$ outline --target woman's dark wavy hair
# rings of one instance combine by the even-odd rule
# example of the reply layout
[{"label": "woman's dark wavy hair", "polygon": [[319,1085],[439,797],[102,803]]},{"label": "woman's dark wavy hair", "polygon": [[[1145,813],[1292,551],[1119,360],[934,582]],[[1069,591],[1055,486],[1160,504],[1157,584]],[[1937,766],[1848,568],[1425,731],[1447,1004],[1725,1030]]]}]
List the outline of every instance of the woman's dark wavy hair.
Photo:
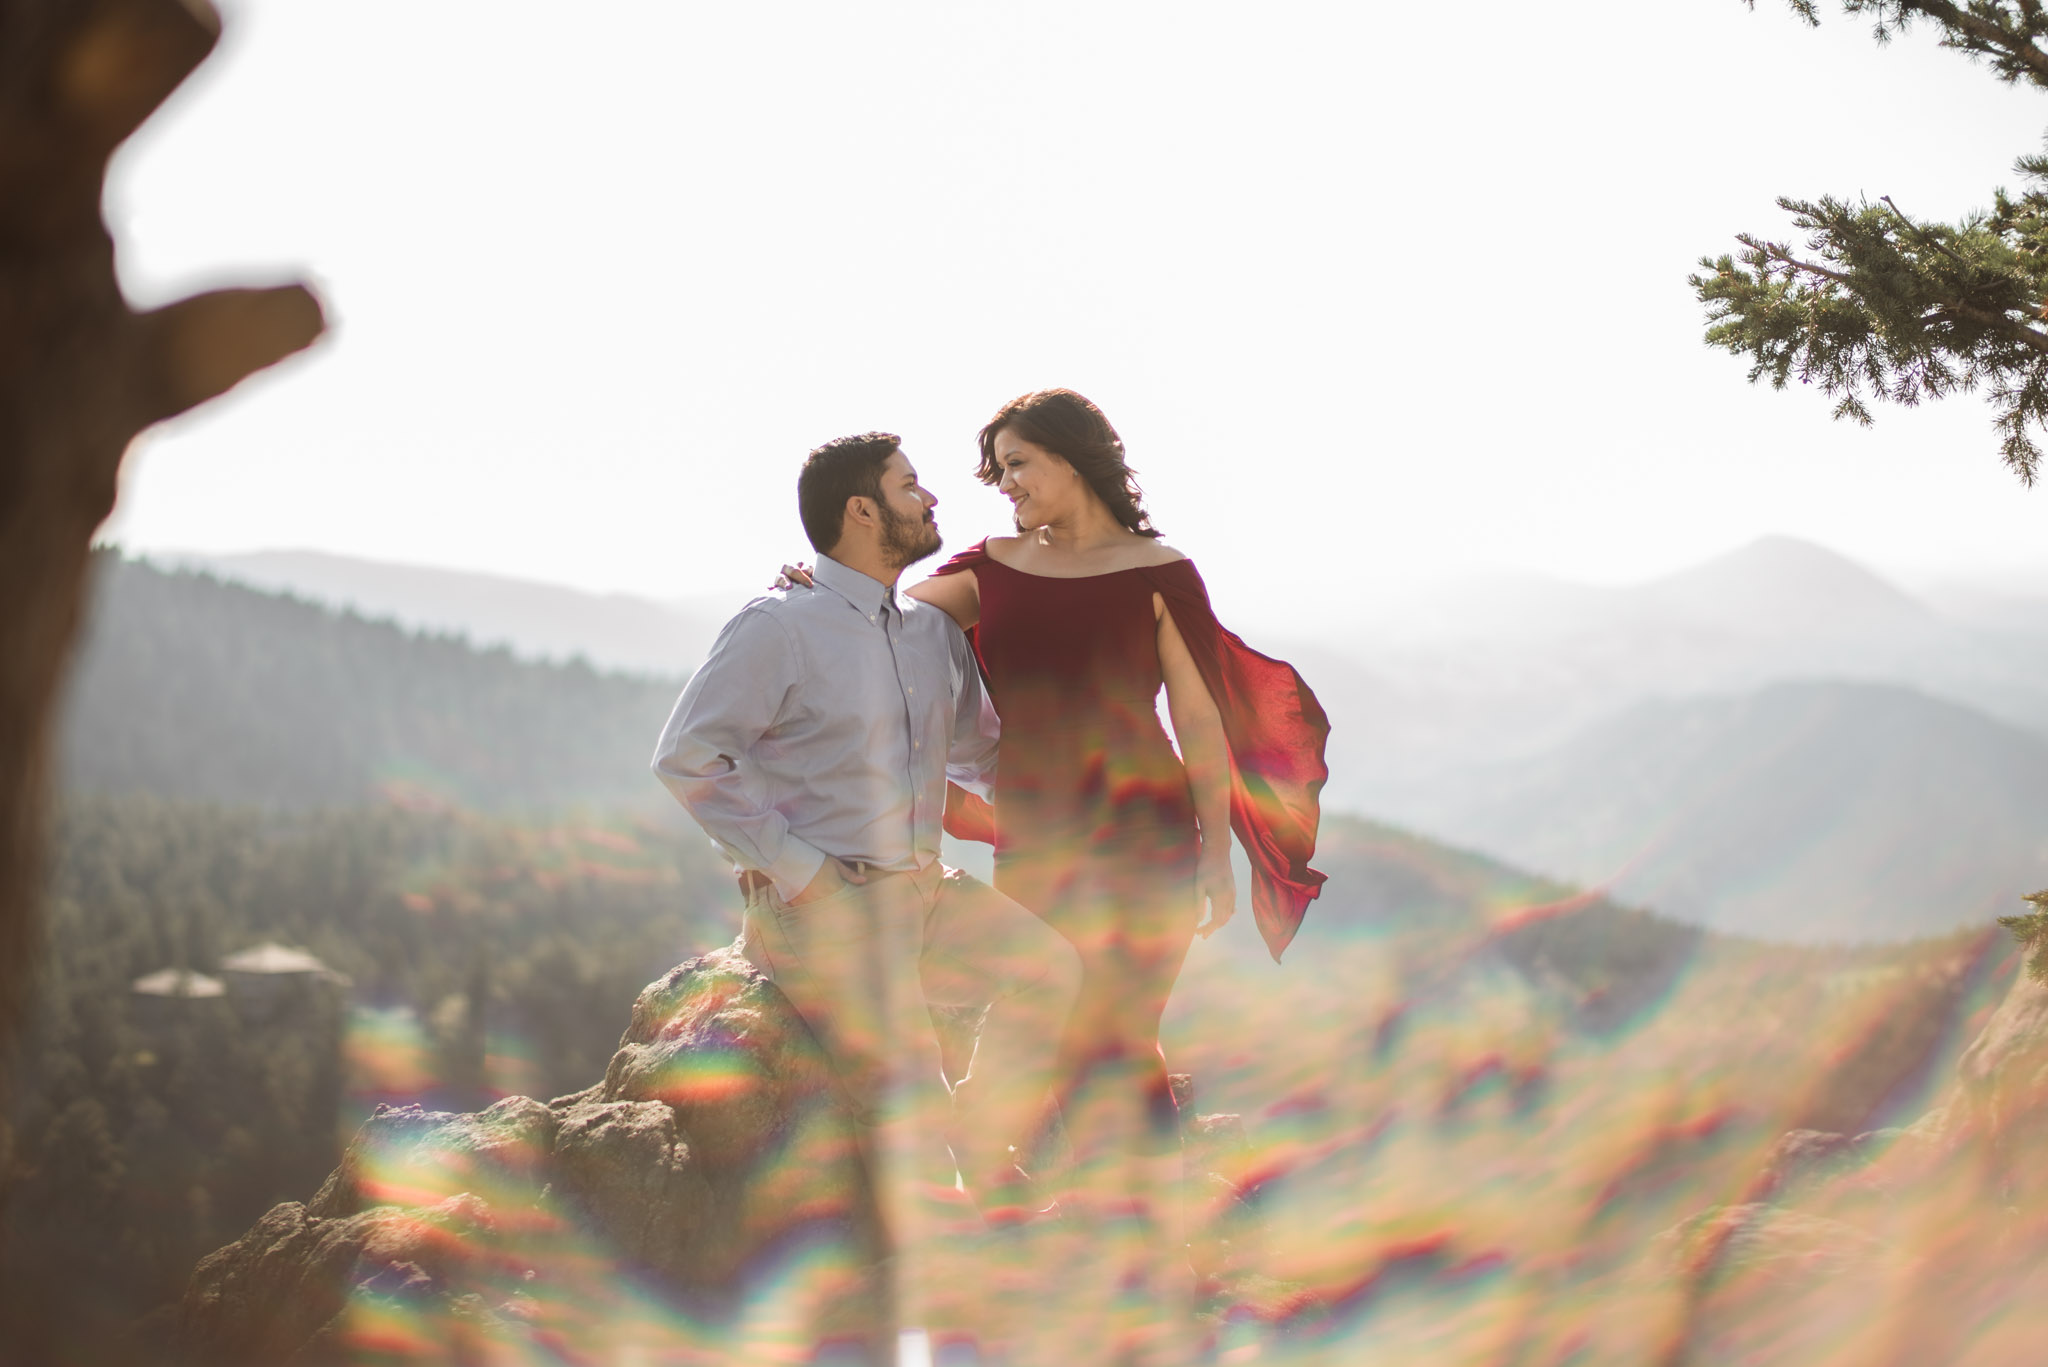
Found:
[{"label": "woman's dark wavy hair", "polygon": [[983,484],[996,485],[1002,477],[995,450],[996,436],[1005,429],[1068,462],[1125,528],[1140,536],[1160,537],[1143,506],[1143,493],[1125,459],[1124,443],[1101,410],[1087,398],[1069,389],[1057,388],[1028,393],[1005,404],[979,433],[980,461],[976,474]]}]

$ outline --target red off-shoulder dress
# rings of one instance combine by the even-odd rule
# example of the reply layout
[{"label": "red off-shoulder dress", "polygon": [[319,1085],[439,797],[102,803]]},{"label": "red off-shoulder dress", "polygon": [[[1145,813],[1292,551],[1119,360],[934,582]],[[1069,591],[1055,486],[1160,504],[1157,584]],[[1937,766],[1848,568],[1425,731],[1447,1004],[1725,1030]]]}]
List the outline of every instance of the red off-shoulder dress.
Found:
[{"label": "red off-shoulder dress", "polygon": [[1276,961],[1323,879],[1306,865],[1314,847],[1328,720],[1294,669],[1252,651],[1216,622],[1199,575],[1187,560],[1079,578],[1038,577],[989,558],[985,541],[950,559],[938,574],[975,570],[980,604],[974,647],[1002,724],[993,809],[949,800],[947,829],[958,837],[994,842],[997,887],[1060,930],[1080,952],[1084,978],[1060,1051],[1064,1093],[1088,1115],[1105,1113],[1082,1098],[1107,1097],[1108,1112],[1128,1119],[1068,1125],[1076,1150],[1170,1152],[1178,1142],[1173,1098],[1158,1043],[1159,1022],[1200,918],[1193,876],[1201,844],[1188,778],[1157,713],[1162,683],[1153,595],[1161,595],[1221,713],[1232,759],[1232,822],[1253,863],[1253,911]]},{"label": "red off-shoulder dress", "polygon": [[1181,880],[1171,893],[1191,905],[1192,861],[1198,846],[1187,779],[1156,712],[1162,680],[1152,595],[1161,596],[1222,716],[1231,759],[1231,821],[1253,867],[1252,905],[1261,934],[1277,962],[1324,879],[1308,865],[1316,840],[1329,720],[1312,692],[1293,667],[1253,650],[1216,620],[1201,577],[1190,559],[1073,579],[1033,575],[993,560],[983,541],[949,559],[936,574],[976,571],[980,622],[970,636],[1003,725],[994,812],[955,802],[948,816],[949,832],[996,846],[998,879],[1012,896],[1056,921],[1051,894],[1080,864],[1101,877],[1106,863],[1136,876]]}]

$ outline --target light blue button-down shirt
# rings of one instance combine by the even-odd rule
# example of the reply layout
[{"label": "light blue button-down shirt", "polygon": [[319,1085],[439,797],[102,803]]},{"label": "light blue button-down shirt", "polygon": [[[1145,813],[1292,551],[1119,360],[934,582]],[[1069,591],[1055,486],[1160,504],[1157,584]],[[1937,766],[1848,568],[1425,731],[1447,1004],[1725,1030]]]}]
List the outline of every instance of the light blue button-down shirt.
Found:
[{"label": "light blue button-down shirt", "polygon": [[661,734],[652,769],[737,867],[764,872],[786,900],[815,878],[827,856],[894,869],[920,868],[938,858],[946,779],[984,794],[994,775],[998,728],[965,636],[943,610],[897,595],[881,582],[821,555],[815,574],[816,588],[779,591],[751,602],[727,624],[683,692]]}]

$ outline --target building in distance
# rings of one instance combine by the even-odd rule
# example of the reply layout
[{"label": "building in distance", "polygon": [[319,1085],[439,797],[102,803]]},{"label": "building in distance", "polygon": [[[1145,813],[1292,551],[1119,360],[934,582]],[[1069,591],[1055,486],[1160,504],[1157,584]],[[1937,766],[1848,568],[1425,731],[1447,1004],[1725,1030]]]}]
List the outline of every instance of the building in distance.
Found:
[{"label": "building in distance", "polygon": [[304,1008],[335,998],[350,986],[350,979],[305,950],[267,942],[226,957],[219,966],[227,994],[246,1018],[267,1019],[288,1008]]},{"label": "building in distance", "polygon": [[225,996],[226,988],[221,980],[191,970],[168,967],[136,979],[131,983],[134,1017],[137,1024],[145,1028],[167,1025],[188,1015],[196,1003],[217,1002]]}]

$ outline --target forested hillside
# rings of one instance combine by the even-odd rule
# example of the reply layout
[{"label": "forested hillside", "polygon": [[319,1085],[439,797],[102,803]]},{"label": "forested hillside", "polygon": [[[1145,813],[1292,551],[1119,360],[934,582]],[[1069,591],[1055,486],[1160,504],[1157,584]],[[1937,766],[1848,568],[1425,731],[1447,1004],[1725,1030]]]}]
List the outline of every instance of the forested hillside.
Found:
[{"label": "forested hillside", "polygon": [[[531,827],[401,807],[291,815],[131,798],[73,802],[58,825],[49,939],[37,1006],[13,1062],[12,1112],[0,1123],[0,1203],[8,1211],[0,1251],[0,1361],[47,1363],[116,1361],[111,1343],[138,1315],[177,1296],[195,1259],[233,1237],[275,1201],[303,1197],[335,1163],[342,1143],[378,1099],[469,1107],[506,1090],[544,1097],[584,1087],[601,1074],[641,986],[682,959],[733,938],[738,898],[706,845],[644,821]],[[132,991],[134,980],[171,966],[216,976],[229,955],[267,941],[308,948],[349,984],[281,978],[274,998],[151,998]]]},{"label": "forested hillside", "polygon": [[85,642],[74,671],[61,746],[61,781],[71,793],[145,793],[297,808],[354,804],[394,790],[420,790],[487,812],[539,812],[579,805],[651,807],[669,802],[647,771],[648,756],[680,683],[601,674],[584,663],[539,664],[517,660],[505,649],[478,651],[459,638],[427,636],[189,573],[169,573],[103,552]]}]

